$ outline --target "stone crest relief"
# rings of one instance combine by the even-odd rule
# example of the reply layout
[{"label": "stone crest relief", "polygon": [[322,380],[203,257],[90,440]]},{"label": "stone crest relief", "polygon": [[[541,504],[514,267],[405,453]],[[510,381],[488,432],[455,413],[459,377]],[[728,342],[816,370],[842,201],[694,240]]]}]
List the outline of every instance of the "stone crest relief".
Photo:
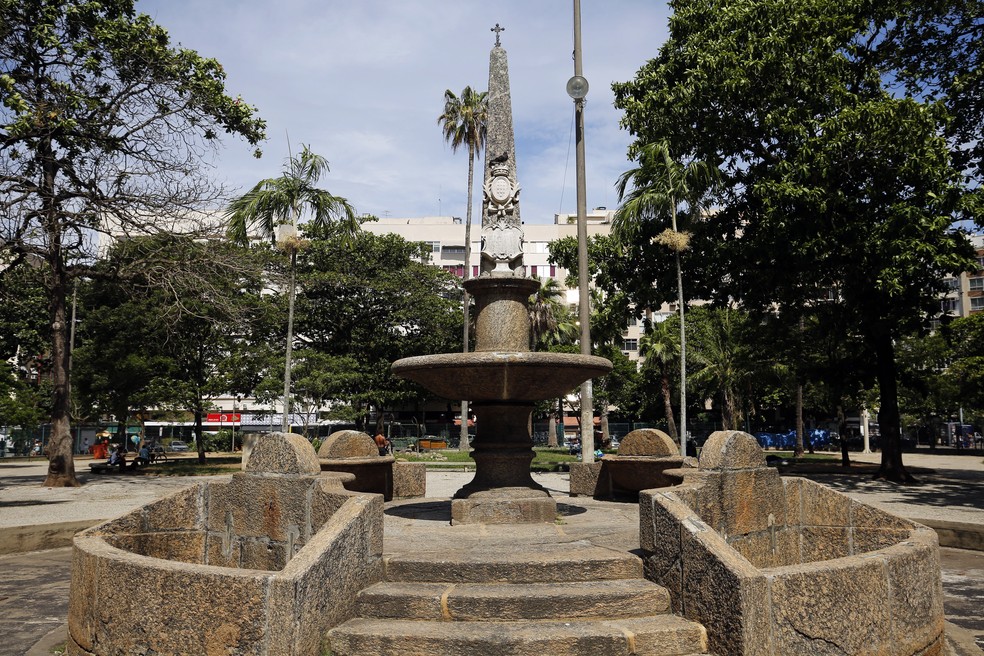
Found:
[{"label": "stone crest relief", "polygon": [[524,275],[522,264],[523,235],[520,221],[516,211],[518,207],[520,188],[510,177],[510,167],[503,161],[493,161],[483,188],[483,197],[485,209],[485,224],[483,232],[482,258],[483,272],[508,273],[515,275]]}]

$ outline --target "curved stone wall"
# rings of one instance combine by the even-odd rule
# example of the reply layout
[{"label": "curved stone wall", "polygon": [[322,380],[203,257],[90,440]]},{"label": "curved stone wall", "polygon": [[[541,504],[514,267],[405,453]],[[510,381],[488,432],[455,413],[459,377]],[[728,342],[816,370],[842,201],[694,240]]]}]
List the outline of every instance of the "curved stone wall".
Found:
[{"label": "curved stone wall", "polygon": [[245,473],[234,474],[231,481],[201,483],[80,533],[75,537],[69,610],[69,653],[82,655],[133,654],[320,654],[327,630],[353,616],[355,593],[382,577],[382,497],[347,492],[335,476],[309,475],[320,470],[314,449],[302,437],[277,435],[264,437],[252,451]]},{"label": "curved stone wall", "polygon": [[926,656],[942,653],[944,623],[937,537],[932,530],[883,512],[806,479],[784,478],[765,464],[764,457],[753,436],[737,432],[718,432],[706,442],[697,470],[681,470],[682,485],[640,494],[640,533],[647,577],[669,588],[675,610],[707,627],[711,652],[721,655],[855,655]]}]

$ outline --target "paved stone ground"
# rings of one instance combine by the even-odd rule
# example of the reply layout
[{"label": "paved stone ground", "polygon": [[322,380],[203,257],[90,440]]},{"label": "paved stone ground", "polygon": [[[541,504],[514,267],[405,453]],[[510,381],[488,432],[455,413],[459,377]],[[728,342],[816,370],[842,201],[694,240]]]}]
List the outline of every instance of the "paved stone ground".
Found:
[{"label": "paved stone ground", "polygon": [[[165,477],[86,476],[87,485],[73,489],[48,489],[40,487],[47,463],[15,463],[0,462],[0,532],[6,527],[114,517],[188,484],[189,478]],[[0,556],[0,656],[47,656],[65,636],[71,549],[63,548]],[[921,472],[924,483],[916,488],[898,487],[869,481],[869,477],[828,475],[824,481],[854,496],[907,517],[934,517],[984,525],[984,500],[981,496],[984,467],[982,459],[941,460],[947,456],[906,456],[910,466],[935,468],[931,473]],[[984,553],[943,548],[941,554],[948,633],[958,656],[983,656],[984,648]],[[557,497],[563,518],[560,524],[531,530],[548,531],[559,540],[578,540],[583,532],[599,530],[598,517],[604,517],[603,540],[619,541],[638,539],[637,506],[568,498],[567,474],[534,474],[534,478]],[[447,498],[473,477],[473,473],[442,471],[428,473],[428,499],[388,503],[386,534],[391,545],[412,522],[424,522],[434,528],[434,539],[448,541],[447,506],[434,500]],[[473,540],[512,539],[486,527],[474,529]]]}]

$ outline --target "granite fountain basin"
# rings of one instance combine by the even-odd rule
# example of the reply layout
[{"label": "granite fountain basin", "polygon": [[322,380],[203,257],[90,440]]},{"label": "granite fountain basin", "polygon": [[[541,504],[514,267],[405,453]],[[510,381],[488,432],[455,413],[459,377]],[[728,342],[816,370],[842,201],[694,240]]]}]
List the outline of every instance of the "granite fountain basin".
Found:
[{"label": "granite fountain basin", "polygon": [[587,379],[604,375],[611,371],[611,363],[602,357],[560,353],[530,352],[479,351],[470,353],[454,353],[412,357],[399,360],[392,365],[392,371],[397,376],[413,380],[441,397],[455,399],[464,395],[472,401],[499,401],[532,402],[557,398],[566,394]]}]

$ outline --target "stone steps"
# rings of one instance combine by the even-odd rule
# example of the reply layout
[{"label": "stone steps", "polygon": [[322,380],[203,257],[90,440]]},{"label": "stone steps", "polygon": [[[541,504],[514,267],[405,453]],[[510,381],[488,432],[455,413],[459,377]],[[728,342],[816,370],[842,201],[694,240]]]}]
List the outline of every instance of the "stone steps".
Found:
[{"label": "stone steps", "polygon": [[468,583],[502,583],[517,582],[532,583],[594,581],[643,577],[642,560],[635,555],[585,543],[573,543],[526,545],[519,547],[500,546],[456,553],[453,549],[438,552],[418,551],[385,557],[386,579],[390,581]]},{"label": "stone steps", "polygon": [[669,595],[665,588],[643,579],[641,560],[633,554],[584,542],[523,544],[487,543],[481,548],[438,551],[411,550],[385,557],[385,580],[358,593],[357,617],[329,631],[330,654],[337,656],[473,656],[480,655],[579,656],[690,656],[707,653],[707,636],[703,626],[669,613]]},{"label": "stone steps", "polygon": [[593,619],[611,617],[641,617],[668,612],[670,596],[664,587],[642,579],[528,584],[469,584],[385,582],[374,585],[360,592],[358,598],[358,612],[363,617],[449,621]]},{"label": "stone steps", "polygon": [[566,622],[561,621],[471,622],[439,622],[385,619],[354,619],[330,631],[331,655],[336,656],[364,656],[372,654],[398,656],[473,656],[485,654],[524,656],[688,656],[706,653],[706,635],[702,626],[673,615],[659,615],[655,617]]}]

